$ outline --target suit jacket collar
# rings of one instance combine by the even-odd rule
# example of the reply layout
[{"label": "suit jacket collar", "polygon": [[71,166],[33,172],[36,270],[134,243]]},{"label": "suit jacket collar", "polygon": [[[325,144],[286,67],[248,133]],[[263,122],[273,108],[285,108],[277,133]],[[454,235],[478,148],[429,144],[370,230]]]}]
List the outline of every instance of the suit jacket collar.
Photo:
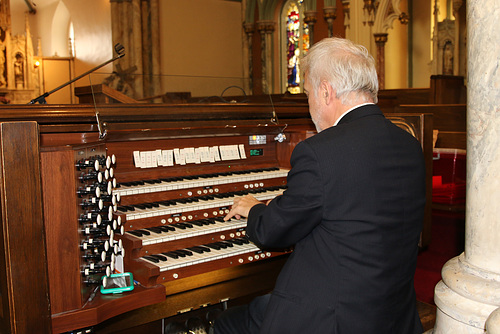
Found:
[{"label": "suit jacket collar", "polygon": [[355,108],[342,117],[339,122],[338,125],[347,123],[352,121],[366,116],[375,115],[382,115],[382,112],[378,106],[374,104],[368,104],[370,105],[365,105],[358,107]]}]

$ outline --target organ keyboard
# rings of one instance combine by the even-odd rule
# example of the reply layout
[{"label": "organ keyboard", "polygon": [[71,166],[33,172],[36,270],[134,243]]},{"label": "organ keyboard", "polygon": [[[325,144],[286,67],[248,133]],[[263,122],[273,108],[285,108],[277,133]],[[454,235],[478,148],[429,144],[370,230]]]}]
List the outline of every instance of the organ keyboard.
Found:
[{"label": "organ keyboard", "polygon": [[[149,173],[153,172],[154,178],[144,178],[145,169],[137,166],[137,147],[120,147],[115,150],[113,143],[108,143],[108,152],[118,156],[128,156],[130,165],[121,166],[119,157],[114,173],[118,182],[113,194],[120,199],[112,218],[124,226],[124,235],[120,237],[125,250],[124,265],[142,284],[148,286],[180,279],[206,272],[244,264],[285,254],[289,251],[263,251],[244,238],[246,221],[233,219],[227,222],[223,220],[236,197],[251,194],[263,202],[270,200],[282,193],[286,188],[287,169],[279,167],[276,157],[266,156],[270,152],[274,152],[275,141],[265,135],[259,134],[262,144],[252,144],[252,137],[257,135],[239,136],[231,135],[214,139],[210,150],[218,155],[222,147],[237,147],[229,159],[217,161],[208,159],[187,165],[183,163],[172,163],[168,166],[151,167]],[[179,146],[180,142],[166,141],[162,143],[143,141],[146,152],[167,151],[193,151],[192,147],[202,147],[207,138],[192,138],[188,147]],[[247,168],[256,164],[261,165],[257,168]],[[254,149],[258,149],[257,154],[252,153]],[[127,178],[122,183],[121,176]],[[138,179],[131,179],[136,174]],[[215,251],[214,247],[223,248]]]}]

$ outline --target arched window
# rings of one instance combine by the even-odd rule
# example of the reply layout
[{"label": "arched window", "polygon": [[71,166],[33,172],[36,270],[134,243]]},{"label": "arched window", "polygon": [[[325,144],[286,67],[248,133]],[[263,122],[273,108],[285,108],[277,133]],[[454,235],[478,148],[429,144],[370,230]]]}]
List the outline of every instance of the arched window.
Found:
[{"label": "arched window", "polygon": [[287,0],[282,8],[281,23],[281,28],[282,44],[281,42],[282,84],[283,90],[295,94],[300,93],[302,84],[302,74],[300,70],[300,58],[306,54],[309,48],[309,28],[307,24],[303,22],[304,17],[302,5],[303,0]]}]

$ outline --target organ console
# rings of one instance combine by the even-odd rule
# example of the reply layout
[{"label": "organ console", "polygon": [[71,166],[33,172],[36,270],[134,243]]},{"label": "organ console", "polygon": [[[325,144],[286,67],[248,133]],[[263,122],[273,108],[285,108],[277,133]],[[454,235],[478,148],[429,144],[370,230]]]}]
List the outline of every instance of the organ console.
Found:
[{"label": "organ console", "polygon": [[[264,202],[284,192],[291,151],[297,143],[314,133],[305,104],[284,104],[273,107],[256,104],[228,105],[99,105],[100,118],[107,134],[103,140],[95,123],[95,111],[93,106],[13,106],[1,111],[0,134],[0,184],[2,228],[0,232],[1,260],[1,280],[0,329],[7,333],[65,333],[77,331],[103,333],[132,333],[140,328],[159,333],[168,321],[227,302],[240,301],[272,290],[275,279],[291,250],[260,249],[245,237],[245,218],[222,221],[235,197],[250,193]],[[117,271],[131,272],[136,282],[134,290],[118,295],[104,295],[99,292],[102,277]],[[428,115],[391,115],[411,130],[424,145],[433,140]],[[285,140],[274,140],[286,128]],[[276,112],[283,125],[274,123]]]}]

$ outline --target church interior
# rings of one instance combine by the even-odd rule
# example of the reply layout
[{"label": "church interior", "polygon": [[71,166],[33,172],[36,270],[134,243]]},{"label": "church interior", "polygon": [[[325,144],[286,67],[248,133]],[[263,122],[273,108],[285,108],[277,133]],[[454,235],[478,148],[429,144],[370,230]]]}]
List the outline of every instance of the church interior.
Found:
[{"label": "church interior", "polygon": [[[421,320],[427,333],[500,333],[500,269],[499,228],[495,213],[481,213],[485,204],[500,197],[494,185],[487,189],[479,175],[497,176],[495,138],[499,127],[498,114],[497,69],[499,45],[490,56],[478,55],[485,46],[477,46],[478,36],[470,32],[472,24],[499,25],[492,16],[499,6],[490,0],[490,12],[474,1],[448,0],[6,0],[0,2],[0,140],[1,194],[0,333],[72,333],[206,333],[221,310],[272,290],[274,280],[290,251],[268,252],[249,248],[244,259],[234,254],[188,270],[158,268],[150,256],[162,251],[178,258],[181,251],[216,239],[242,248],[244,227],[235,225],[227,232],[213,231],[172,241],[150,241],[150,233],[162,233],[169,226],[216,224],[228,204],[217,204],[218,209],[197,209],[191,213],[154,213],[149,216],[134,215],[133,208],[143,210],[180,198],[183,205],[195,196],[213,196],[220,192],[264,188],[271,193],[282,185],[293,146],[316,133],[309,116],[299,61],[314,43],[328,37],[344,37],[364,46],[375,59],[380,87],[378,104],[388,118],[420,140],[426,160],[427,203],[414,281]],[[115,294],[102,293],[101,275],[131,271],[136,284],[131,291]],[[236,181],[232,187],[209,183],[231,170],[243,175],[249,169],[266,173],[265,182]],[[176,183],[183,177],[197,178],[201,173],[208,183],[151,191],[155,183]],[[478,77],[487,77],[492,83],[474,85]],[[497,34],[491,33],[484,38],[495,44]],[[471,55],[482,64],[472,66]],[[147,184],[149,190],[131,191]]]}]

